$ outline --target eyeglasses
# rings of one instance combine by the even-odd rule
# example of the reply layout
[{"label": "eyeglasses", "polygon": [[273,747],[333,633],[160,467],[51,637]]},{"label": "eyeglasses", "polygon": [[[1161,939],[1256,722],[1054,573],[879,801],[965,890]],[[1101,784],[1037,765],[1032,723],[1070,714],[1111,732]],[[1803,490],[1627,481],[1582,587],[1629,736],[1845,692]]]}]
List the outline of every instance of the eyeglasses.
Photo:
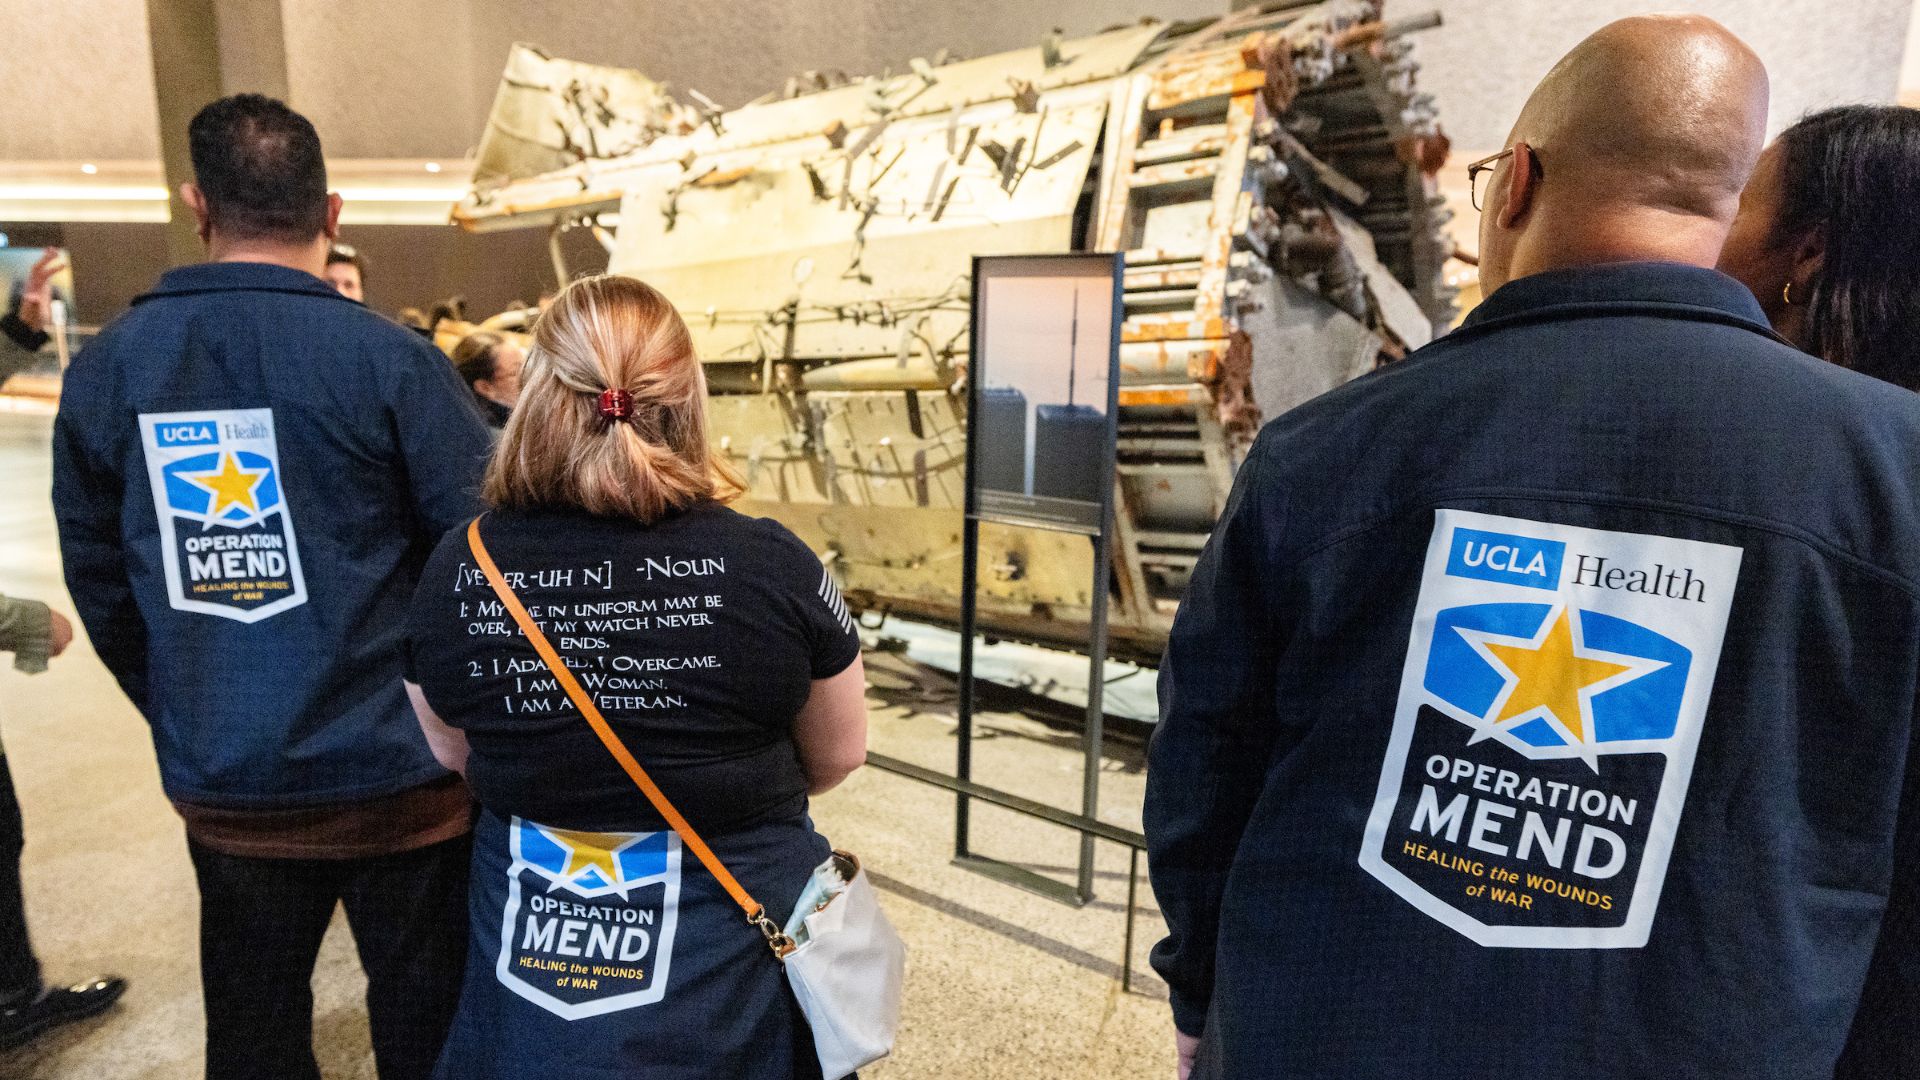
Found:
[{"label": "eyeglasses", "polygon": [[[1515,153],[1516,145],[1468,164],[1467,169],[1469,177],[1472,207],[1477,211],[1483,210],[1479,180],[1482,175],[1492,172],[1497,162]],[[1536,177],[1544,176],[1544,172],[1539,162],[1537,150],[1530,155],[1531,169]]]}]

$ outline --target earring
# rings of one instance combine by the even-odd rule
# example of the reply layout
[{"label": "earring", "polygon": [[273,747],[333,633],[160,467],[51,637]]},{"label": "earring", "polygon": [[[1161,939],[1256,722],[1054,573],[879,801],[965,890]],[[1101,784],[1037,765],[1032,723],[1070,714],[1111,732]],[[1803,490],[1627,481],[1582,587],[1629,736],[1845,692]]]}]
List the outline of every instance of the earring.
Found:
[{"label": "earring", "polygon": [[1793,302],[1791,299],[1791,290],[1792,282],[1789,280],[1783,288],[1782,299],[1783,297],[1783,305],[1788,306],[1793,306]]}]

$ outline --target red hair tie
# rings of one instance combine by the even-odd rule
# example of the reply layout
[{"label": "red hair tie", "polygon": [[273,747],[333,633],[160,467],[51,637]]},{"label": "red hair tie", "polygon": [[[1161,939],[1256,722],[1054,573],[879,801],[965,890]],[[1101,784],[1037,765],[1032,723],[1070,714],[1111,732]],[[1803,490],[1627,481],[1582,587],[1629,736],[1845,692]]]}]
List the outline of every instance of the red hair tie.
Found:
[{"label": "red hair tie", "polygon": [[612,421],[620,421],[629,418],[632,413],[632,396],[628,390],[615,388],[606,390],[599,395],[598,410],[602,417]]}]

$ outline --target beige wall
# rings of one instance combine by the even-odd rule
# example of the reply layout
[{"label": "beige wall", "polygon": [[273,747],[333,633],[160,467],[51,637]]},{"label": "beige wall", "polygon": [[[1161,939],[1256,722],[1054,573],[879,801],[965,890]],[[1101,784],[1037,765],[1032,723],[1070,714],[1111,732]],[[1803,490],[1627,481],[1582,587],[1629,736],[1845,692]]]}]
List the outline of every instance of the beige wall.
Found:
[{"label": "beige wall", "polygon": [[1920,108],[1920,3],[1915,3],[1905,44],[1905,58],[1899,81],[1899,98],[1902,103]]},{"label": "beige wall", "polygon": [[[940,0],[782,0],[776,4],[751,0],[585,2],[506,0],[410,0],[288,0],[294,95],[310,111],[337,155],[359,157],[459,156],[476,142],[511,43],[524,39],[570,59],[637,68],[679,90],[691,87],[730,107],[781,87],[789,75],[805,69],[841,69],[853,74],[905,68],[907,60],[949,46],[962,55],[980,55],[1037,43],[1055,25],[1077,35],[1146,14],[1175,19],[1224,11],[1224,0]],[[365,88],[355,88],[361,72],[377,72]]]},{"label": "beige wall", "polygon": [[[569,58],[640,68],[678,88],[692,87],[727,105],[739,104],[782,85],[788,75],[806,68],[837,68],[856,74],[894,67],[948,45],[961,55],[979,55],[1036,43],[1055,25],[1077,35],[1146,15],[1182,19],[1226,10],[1222,0],[607,0],[283,0],[292,102],[314,119],[332,156],[363,158],[459,158],[477,140],[511,42],[528,40]],[[145,0],[0,0],[0,38],[7,54],[0,75],[0,160],[151,159],[159,154]]]},{"label": "beige wall", "polygon": [[[1055,25],[1080,34],[1145,15],[1179,19],[1225,11],[1224,0],[552,0],[283,0],[293,102],[314,118],[333,155],[343,157],[460,157],[476,140],[510,42],[527,39],[568,57],[640,68],[679,87],[693,87],[726,104],[737,104],[781,85],[789,74],[808,67],[872,72],[948,46],[966,56],[1032,44]],[[1690,6],[1720,19],[1755,45],[1774,73],[1774,127],[1827,103],[1893,98],[1910,29],[1913,0],[1578,0],[1389,0],[1389,15],[1441,10],[1446,24],[1420,36],[1424,86],[1438,96],[1445,125],[1461,148],[1498,147],[1527,89],[1568,46],[1612,17],[1652,9]],[[0,160],[150,158],[158,154],[144,0],[0,0],[0,32],[8,57],[0,69]],[[1920,47],[1908,62],[1907,85],[1920,88]]]},{"label": "beige wall", "polygon": [[144,0],[77,0],[52,4],[39,0],[0,0],[0,160],[71,159],[158,159],[159,148],[153,78]]},{"label": "beige wall", "polygon": [[1777,131],[1808,111],[1839,103],[1892,100],[1896,90],[1913,0],[1679,0],[1670,3],[1641,0],[1438,0],[1426,6],[1442,10],[1447,25],[1419,37],[1422,86],[1437,95],[1443,124],[1460,150],[1499,150],[1527,92],[1565,51],[1600,25],[1626,15],[1657,10],[1692,10],[1717,18],[1759,52],[1772,77],[1771,131]]},{"label": "beige wall", "polygon": [[[460,158],[477,138],[510,42],[527,39],[569,58],[634,66],[681,89],[691,85],[726,105],[744,103],[809,66],[873,72],[947,47],[967,57],[1033,43],[1056,24],[1078,34],[1144,15],[1193,18],[1226,9],[1224,0],[654,0],[283,0],[293,103],[315,119],[331,155],[340,158]],[[1531,84],[1580,37],[1621,14],[1685,5],[1717,17],[1754,45],[1774,76],[1774,130],[1815,107],[1860,100],[1890,100],[1901,86],[1920,93],[1920,21],[1910,0],[1681,0],[1388,0],[1388,14],[1442,11],[1447,24],[1420,36],[1423,86],[1440,100],[1440,115],[1460,150],[1497,149]],[[0,64],[0,160],[139,160],[159,153],[144,0],[0,0],[0,33],[9,60]]]}]

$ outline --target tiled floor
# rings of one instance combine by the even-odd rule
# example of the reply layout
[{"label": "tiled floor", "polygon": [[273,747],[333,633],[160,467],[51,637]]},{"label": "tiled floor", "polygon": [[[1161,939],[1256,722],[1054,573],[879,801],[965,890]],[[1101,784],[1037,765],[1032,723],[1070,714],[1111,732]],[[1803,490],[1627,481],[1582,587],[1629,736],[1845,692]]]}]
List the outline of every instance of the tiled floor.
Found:
[{"label": "tiled floor", "polygon": [[[904,1029],[895,1059],[862,1074],[887,1080],[999,1078],[1117,1080],[1171,1076],[1172,1034],[1161,985],[1143,968],[1147,948],[1163,932],[1142,875],[1134,993],[1121,993],[1120,971],[1128,866],[1125,849],[1099,844],[1097,901],[1077,911],[951,866],[954,799],[943,792],[869,768],[814,806],[818,825],[837,845],[862,854],[911,950]],[[115,1012],[0,1059],[0,1077],[24,1080],[183,1080],[200,1075],[196,899],[180,823],[162,797],[145,726],[83,642],[42,677],[0,671],[0,727],[27,819],[26,888],[34,938],[50,979],[71,979],[111,970],[129,977],[132,988]],[[0,593],[45,598],[71,614],[61,583],[48,496],[47,417],[0,410]],[[953,758],[951,687],[939,679],[881,657],[874,661],[873,748],[933,768],[950,769]],[[1061,806],[1077,804],[1080,776],[1075,738],[1011,716],[988,716],[976,749],[976,778]],[[334,1080],[373,1076],[359,973],[344,926],[336,920],[316,974],[316,1046],[325,1074]],[[976,811],[976,850],[1039,868],[1067,868],[1079,846],[1071,834],[984,807]],[[1103,768],[1103,818],[1136,829],[1142,781],[1138,749],[1116,745]]]}]

